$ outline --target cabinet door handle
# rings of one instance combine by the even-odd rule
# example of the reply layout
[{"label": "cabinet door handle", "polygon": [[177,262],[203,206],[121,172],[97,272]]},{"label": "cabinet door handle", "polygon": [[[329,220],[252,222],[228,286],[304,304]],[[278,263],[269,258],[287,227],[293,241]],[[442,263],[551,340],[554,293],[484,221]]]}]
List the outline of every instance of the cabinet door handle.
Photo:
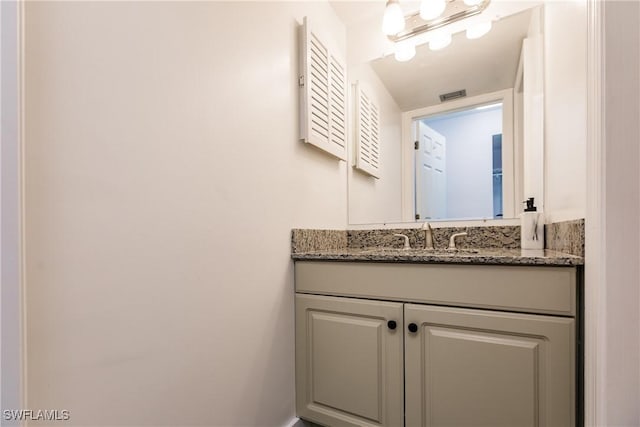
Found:
[{"label": "cabinet door handle", "polygon": [[396,321],[392,320],[389,320],[387,324],[389,329],[394,330],[396,329],[397,325]]},{"label": "cabinet door handle", "polygon": [[413,333],[417,332],[418,328],[418,326],[414,323],[410,323],[408,326],[408,330]]}]

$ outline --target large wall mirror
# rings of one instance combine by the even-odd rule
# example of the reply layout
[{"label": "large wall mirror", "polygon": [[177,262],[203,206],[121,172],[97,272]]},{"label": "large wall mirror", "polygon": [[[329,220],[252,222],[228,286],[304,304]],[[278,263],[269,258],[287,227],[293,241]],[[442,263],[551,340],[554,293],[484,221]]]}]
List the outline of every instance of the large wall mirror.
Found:
[{"label": "large wall mirror", "polygon": [[409,196],[414,196],[413,211],[416,220],[429,220],[501,219],[513,217],[515,171],[514,162],[513,109],[513,90],[506,89],[466,98],[457,102],[414,110],[403,114],[409,130],[404,130],[409,140],[405,144],[415,143],[413,151],[406,149],[409,160],[406,168]]},{"label": "large wall mirror", "polygon": [[[553,86],[554,57],[560,54],[553,49],[554,38],[567,36],[574,43],[586,45],[586,36],[564,25],[556,17],[568,11],[555,9],[560,2],[509,2],[493,0],[481,14],[426,33],[416,37],[415,56],[408,61],[398,61],[394,53],[395,45],[379,30],[385,4],[378,2],[336,2],[333,7],[346,24],[350,81],[363,80],[375,87],[381,108],[381,173],[378,179],[351,169],[348,174],[349,224],[425,221],[480,220],[491,221],[515,218],[521,212],[520,202],[528,197],[535,197],[540,207],[544,207],[545,185],[545,128],[545,79],[549,81],[546,90]],[[487,19],[492,22],[492,29],[480,38],[467,38],[466,29]],[[406,16],[419,9],[419,2],[400,2]],[[575,63],[575,70],[566,70],[565,74],[585,73],[584,64]],[[451,36],[447,47],[436,46],[444,33]],[[457,2],[463,0],[448,0],[448,7]],[[568,114],[571,105],[563,105]]]}]

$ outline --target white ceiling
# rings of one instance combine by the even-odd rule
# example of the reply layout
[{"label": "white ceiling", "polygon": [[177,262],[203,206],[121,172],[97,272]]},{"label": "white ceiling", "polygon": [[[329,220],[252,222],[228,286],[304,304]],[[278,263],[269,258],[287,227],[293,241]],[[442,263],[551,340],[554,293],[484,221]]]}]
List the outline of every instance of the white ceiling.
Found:
[{"label": "white ceiling", "polygon": [[[426,44],[418,45],[416,56],[410,61],[403,63],[396,61],[392,55],[370,61],[372,66],[402,111],[440,104],[439,94],[465,89],[468,96],[491,92],[512,87],[514,82],[520,55],[522,41],[526,36],[531,16],[531,9],[522,10],[523,6],[530,7],[541,2],[520,2],[500,3],[495,0],[483,14],[489,14],[494,20],[492,30],[480,39],[468,40],[463,32],[455,33],[451,45],[440,51],[431,51]],[[380,38],[377,33],[381,33],[380,24],[384,10],[385,1],[333,1],[332,5],[337,14],[347,27],[347,36],[359,40]],[[419,1],[400,1],[406,14],[414,12],[419,8]],[[381,46],[377,52],[388,53],[389,49]],[[351,46],[349,54],[357,50],[358,46]],[[458,25],[454,30],[460,31],[464,26]],[[371,31],[370,38],[362,32]],[[513,9],[513,3],[518,3],[519,8]],[[504,5],[512,8],[505,10]]]}]

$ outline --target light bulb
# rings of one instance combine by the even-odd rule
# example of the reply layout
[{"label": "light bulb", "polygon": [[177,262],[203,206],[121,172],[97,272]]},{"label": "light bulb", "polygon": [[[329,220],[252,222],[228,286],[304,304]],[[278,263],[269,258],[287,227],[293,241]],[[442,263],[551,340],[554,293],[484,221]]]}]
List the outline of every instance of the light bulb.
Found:
[{"label": "light bulb", "polygon": [[414,57],[416,53],[416,49],[414,44],[409,43],[396,43],[395,48],[395,53],[394,55],[396,60],[400,62],[405,62],[410,60]]},{"label": "light bulb", "polygon": [[452,39],[451,33],[444,32],[440,32],[433,35],[433,36],[429,42],[429,48],[434,51],[442,49],[446,47],[451,43]]},{"label": "light bulb", "polygon": [[474,25],[466,30],[466,35],[468,39],[476,39],[481,37],[486,34],[491,30],[492,26],[491,21],[486,21]]},{"label": "light bulb", "polygon": [[405,27],[405,21],[403,13],[401,8],[397,0],[388,0],[387,3],[384,14],[383,19],[382,29],[384,34],[389,35],[394,35],[402,31]]},{"label": "light bulb", "polygon": [[432,20],[440,16],[444,11],[446,7],[445,0],[422,0],[420,10],[420,17],[424,20]]},{"label": "light bulb", "polygon": [[474,6],[479,4],[483,1],[481,0],[464,0],[464,4],[468,6]]}]

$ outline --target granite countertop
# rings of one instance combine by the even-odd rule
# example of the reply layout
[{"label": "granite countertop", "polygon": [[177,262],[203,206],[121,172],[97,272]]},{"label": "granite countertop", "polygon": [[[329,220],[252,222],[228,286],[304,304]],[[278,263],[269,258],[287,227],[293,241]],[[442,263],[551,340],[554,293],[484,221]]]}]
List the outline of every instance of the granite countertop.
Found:
[{"label": "granite countertop", "polygon": [[529,251],[518,249],[509,249],[487,248],[475,250],[463,250],[456,252],[450,252],[443,250],[429,251],[421,249],[413,249],[409,250],[372,247],[374,248],[348,248],[315,250],[293,253],[292,258],[299,261],[304,260],[388,262],[429,263],[478,264],[505,265],[538,265],[561,266],[575,266],[584,265],[584,257],[549,250]]},{"label": "granite countertop", "polygon": [[[293,229],[291,237],[292,259],[297,260],[317,260],[336,261],[430,263],[472,264],[516,265],[580,266],[584,265],[584,219],[545,224],[545,250],[527,251],[520,250],[520,226],[445,227],[433,228],[433,243],[437,250],[429,251],[421,249],[402,250],[403,241],[395,235],[402,234],[407,236],[412,247],[422,249],[425,245],[425,231],[420,228],[352,230],[329,230]],[[452,234],[463,232],[468,234],[458,240],[459,252],[449,252],[445,250]]]}]

